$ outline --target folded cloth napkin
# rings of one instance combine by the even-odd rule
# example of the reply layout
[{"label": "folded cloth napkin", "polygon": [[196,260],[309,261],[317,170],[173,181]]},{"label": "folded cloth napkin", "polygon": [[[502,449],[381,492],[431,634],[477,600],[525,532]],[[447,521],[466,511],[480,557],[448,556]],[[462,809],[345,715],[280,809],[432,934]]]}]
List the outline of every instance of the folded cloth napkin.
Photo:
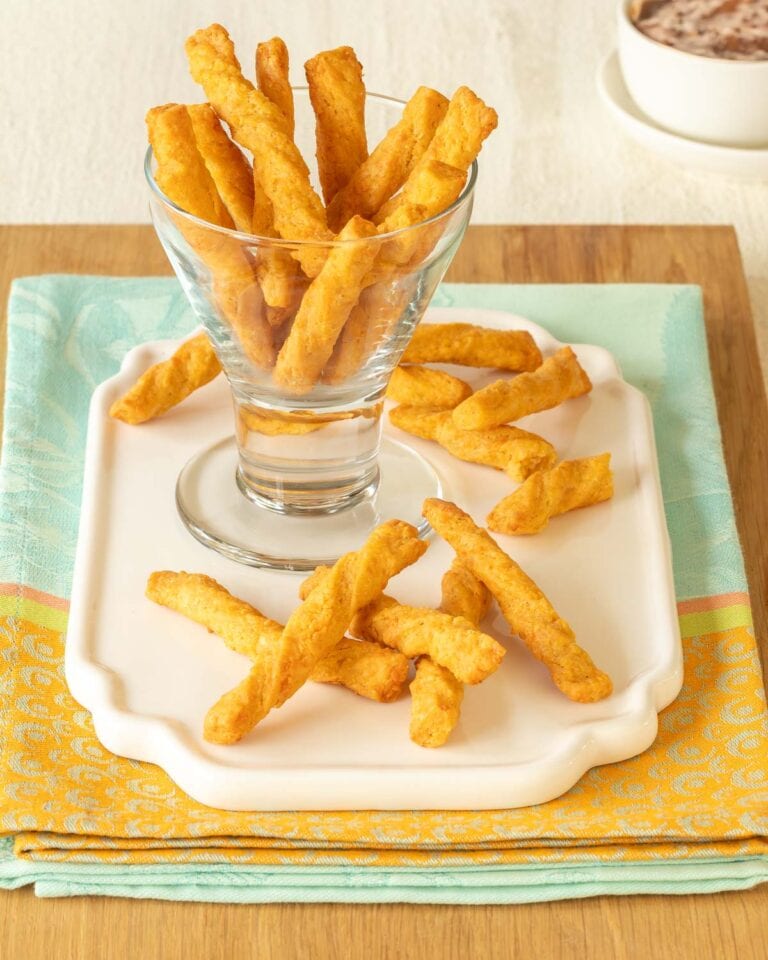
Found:
[{"label": "folded cloth napkin", "polygon": [[627,379],[645,391],[653,408],[685,654],[685,685],[678,699],[661,714],[658,741],[633,760],[592,770],[566,795],[549,803],[517,810],[453,811],[231,813],[204,807],[183,794],[158,767],[113,756],[96,741],[89,714],[70,697],[63,675],[62,656],[80,501],[87,408],[94,386],[116,372],[126,351],[145,340],[184,336],[196,323],[175,280],[54,277],[20,279],[11,294],[0,517],[0,831],[0,886],[34,884],[39,895],[95,894],[221,901],[393,901],[475,903],[523,902],[614,893],[703,892],[748,887],[768,878],[768,731],[763,688],[711,386],[699,289],[691,286],[443,286],[435,301],[441,306],[485,306],[517,312],[539,322],[561,340],[602,344],[618,358]]}]

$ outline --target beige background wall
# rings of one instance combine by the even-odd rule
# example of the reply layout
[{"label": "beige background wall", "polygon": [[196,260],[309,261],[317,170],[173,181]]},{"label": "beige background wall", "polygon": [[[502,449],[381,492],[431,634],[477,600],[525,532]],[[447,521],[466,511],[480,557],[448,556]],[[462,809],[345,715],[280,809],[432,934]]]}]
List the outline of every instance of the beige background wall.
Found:
[{"label": "beige background wall", "polygon": [[764,370],[768,367],[768,184],[749,184],[683,171],[627,142],[604,112],[595,92],[597,64],[614,46],[615,0],[588,0],[577,7],[564,0],[135,0],[0,0],[0,88],[3,132],[0,142],[0,222],[140,222],[148,219],[141,165],[145,139],[143,117],[148,105],[200,98],[188,74],[182,48],[187,33],[216,19],[228,26],[245,66],[249,66],[255,41],[280,33],[291,48],[293,82],[303,82],[302,64],[313,52],[342,43],[352,43],[364,65],[368,88],[406,98],[420,82],[448,92],[466,82],[498,109],[502,123],[483,153],[475,222],[727,222],[736,224],[763,337]]}]

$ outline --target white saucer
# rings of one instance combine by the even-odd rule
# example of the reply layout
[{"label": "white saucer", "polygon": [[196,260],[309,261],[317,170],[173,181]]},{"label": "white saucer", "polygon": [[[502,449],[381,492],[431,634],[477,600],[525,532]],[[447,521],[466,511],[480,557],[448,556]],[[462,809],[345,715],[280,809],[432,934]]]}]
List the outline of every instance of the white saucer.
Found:
[{"label": "white saucer", "polygon": [[615,50],[600,65],[597,75],[598,90],[603,102],[611,114],[628,136],[644,147],[672,161],[692,169],[702,170],[745,179],[768,179],[768,148],[739,148],[707,143],[689,139],[665,130],[640,111],[627,90],[620,67],[618,54]]}]

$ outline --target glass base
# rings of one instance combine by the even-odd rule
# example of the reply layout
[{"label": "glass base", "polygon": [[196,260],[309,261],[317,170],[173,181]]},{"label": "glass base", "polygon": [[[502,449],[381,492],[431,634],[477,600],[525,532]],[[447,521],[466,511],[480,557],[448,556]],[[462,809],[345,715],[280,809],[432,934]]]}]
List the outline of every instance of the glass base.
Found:
[{"label": "glass base", "polygon": [[357,500],[347,508],[327,515],[286,515],[245,496],[236,480],[238,453],[235,437],[229,437],[200,452],[185,465],[177,480],[176,501],[179,514],[186,527],[198,541],[233,560],[247,565],[281,570],[308,571],[321,564],[332,564],[344,553],[358,549],[374,527],[386,520],[397,518],[413,524],[423,539],[431,529],[421,515],[424,498],[442,496],[440,480],[431,465],[411,448],[390,439],[382,440],[379,458],[380,482],[370,496]]}]

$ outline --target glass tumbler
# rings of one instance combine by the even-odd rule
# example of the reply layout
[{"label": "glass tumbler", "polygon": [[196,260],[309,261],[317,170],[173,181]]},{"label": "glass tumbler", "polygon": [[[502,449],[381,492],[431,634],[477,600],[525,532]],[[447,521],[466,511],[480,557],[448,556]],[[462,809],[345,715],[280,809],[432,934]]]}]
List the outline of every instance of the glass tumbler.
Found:
[{"label": "glass tumbler", "polygon": [[[394,517],[413,523],[423,536],[430,530],[420,514],[423,498],[440,494],[440,482],[431,465],[407,445],[381,436],[384,397],[388,381],[459,245],[470,217],[477,166],[473,165],[461,194],[451,206],[421,223],[388,233],[370,235],[370,228],[342,230],[335,240],[321,243],[248,235],[206,223],[177,208],[160,190],[153,177],[154,159],[148,150],[145,167],[154,227],[195,313],[210,338],[230,386],[234,410],[234,436],[216,438],[184,467],[177,482],[176,503],[183,522],[198,540],[239,562],[279,569],[308,570],[359,547],[374,525]],[[398,120],[403,103],[369,93],[366,99],[367,126],[373,144]],[[306,158],[314,153],[314,117],[305,88],[295,89],[296,141]]]}]

